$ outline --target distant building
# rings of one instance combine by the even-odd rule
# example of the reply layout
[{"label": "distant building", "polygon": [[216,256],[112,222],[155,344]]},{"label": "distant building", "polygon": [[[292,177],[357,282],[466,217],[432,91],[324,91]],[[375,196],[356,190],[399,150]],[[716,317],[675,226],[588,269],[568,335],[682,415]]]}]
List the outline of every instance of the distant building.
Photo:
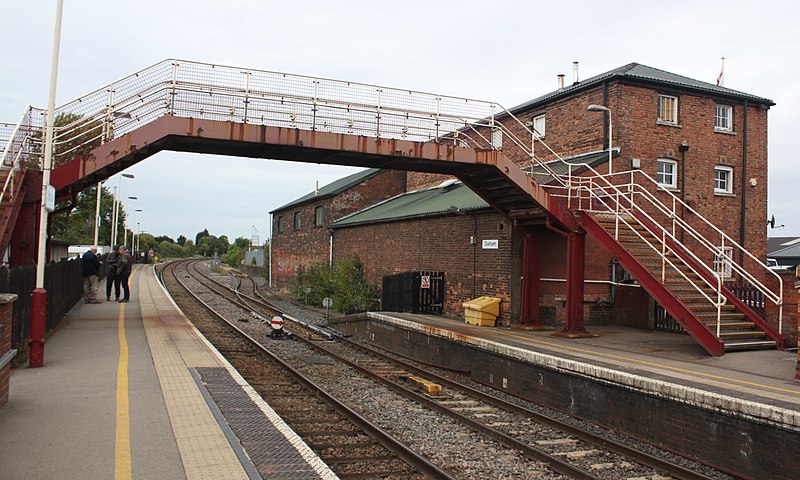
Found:
[{"label": "distant building", "polygon": [[298,272],[315,263],[330,261],[332,238],[328,228],[333,221],[341,217],[398,194],[405,190],[405,172],[375,169],[366,169],[331,183],[272,211],[272,236],[271,240],[272,284],[276,288],[285,289]]}]

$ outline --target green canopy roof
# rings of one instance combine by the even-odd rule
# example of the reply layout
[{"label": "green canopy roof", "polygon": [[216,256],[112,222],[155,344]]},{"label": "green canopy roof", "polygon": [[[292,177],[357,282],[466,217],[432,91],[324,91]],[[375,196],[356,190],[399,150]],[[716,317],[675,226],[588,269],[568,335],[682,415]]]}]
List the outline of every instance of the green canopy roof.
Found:
[{"label": "green canopy roof", "polygon": [[481,198],[464,185],[454,180],[450,180],[436,187],[418,190],[399,195],[337,220],[332,224],[330,228],[394,221],[413,218],[441,215],[449,212],[452,205],[462,211],[473,211],[488,208],[488,204]]}]

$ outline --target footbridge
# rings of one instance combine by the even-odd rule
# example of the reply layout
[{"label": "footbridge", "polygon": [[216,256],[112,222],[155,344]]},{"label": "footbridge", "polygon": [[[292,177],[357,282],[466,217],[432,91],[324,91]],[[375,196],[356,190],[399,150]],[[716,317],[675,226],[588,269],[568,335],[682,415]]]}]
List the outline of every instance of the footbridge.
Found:
[{"label": "footbridge", "polygon": [[[758,306],[740,299],[731,285],[747,285],[780,312],[782,301],[781,278],[765,268],[762,262],[676,197],[661,201],[654,180],[640,170],[602,175],[588,165],[565,162],[521,121],[497,103],[337,80],[168,59],[57,108],[52,183],[58,200],[74,199],[78,193],[162,150],[169,150],[447,174],[455,176],[503,214],[511,218],[524,237],[524,254],[521,323],[537,324],[539,304],[538,247],[534,226],[546,225],[567,237],[567,321],[562,335],[583,336],[583,279],[586,233],[595,237],[639,282],[648,293],[712,355],[721,355],[727,350],[781,346],[783,336],[766,322]],[[29,106],[17,124],[0,124],[4,187],[0,204],[0,250],[11,246],[10,263],[26,263],[35,258],[37,215],[41,192],[40,156],[44,111]]]}]

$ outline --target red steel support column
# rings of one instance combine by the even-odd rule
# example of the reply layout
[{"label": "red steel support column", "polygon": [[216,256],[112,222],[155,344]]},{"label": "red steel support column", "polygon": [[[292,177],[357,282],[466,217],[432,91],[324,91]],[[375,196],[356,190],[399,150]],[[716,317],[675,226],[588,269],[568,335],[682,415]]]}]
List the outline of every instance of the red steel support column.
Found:
[{"label": "red steel support column", "polygon": [[30,336],[29,341],[29,368],[37,368],[44,366],[44,348],[46,329],[47,303],[47,291],[43,288],[37,288],[32,291],[31,298]]},{"label": "red steel support column", "polygon": [[569,232],[567,236],[567,270],[566,317],[564,329],[554,335],[574,338],[594,336],[584,328],[583,308],[585,257],[585,233]]},{"label": "red steel support column", "polygon": [[520,326],[524,328],[539,329],[543,328],[540,322],[539,310],[540,288],[540,246],[539,237],[533,233],[525,233],[523,240],[523,259],[521,296]]}]

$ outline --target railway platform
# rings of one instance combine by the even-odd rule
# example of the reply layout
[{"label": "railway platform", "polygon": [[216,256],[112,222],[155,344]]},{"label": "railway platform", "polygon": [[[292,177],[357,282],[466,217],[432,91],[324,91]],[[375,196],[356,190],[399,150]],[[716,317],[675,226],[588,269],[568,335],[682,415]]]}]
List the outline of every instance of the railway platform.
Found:
[{"label": "railway platform", "polygon": [[[69,317],[46,342],[44,368],[16,368],[11,374],[9,403],[0,410],[0,476],[3,480],[72,478],[157,479],[247,479],[260,478],[301,479],[336,478],[324,463],[300,440],[190,324],[161,287],[151,266],[137,266],[131,279],[132,295],[130,303],[79,304],[69,313]],[[259,436],[261,448],[245,452],[240,439],[249,435]]]},{"label": "railway platform", "polygon": [[381,312],[368,313],[370,318],[401,328],[462,343],[475,348],[518,359],[523,362],[584,377],[661,397],[718,411],[728,411],[734,414],[762,420],[794,430],[800,429],[800,383],[795,380],[797,354],[775,350],[761,350],[732,352],[720,357],[710,357],[687,335],[652,331],[616,326],[586,326],[594,337],[569,339],[553,336],[554,330],[521,330],[471,325],[460,320],[442,316]]}]

